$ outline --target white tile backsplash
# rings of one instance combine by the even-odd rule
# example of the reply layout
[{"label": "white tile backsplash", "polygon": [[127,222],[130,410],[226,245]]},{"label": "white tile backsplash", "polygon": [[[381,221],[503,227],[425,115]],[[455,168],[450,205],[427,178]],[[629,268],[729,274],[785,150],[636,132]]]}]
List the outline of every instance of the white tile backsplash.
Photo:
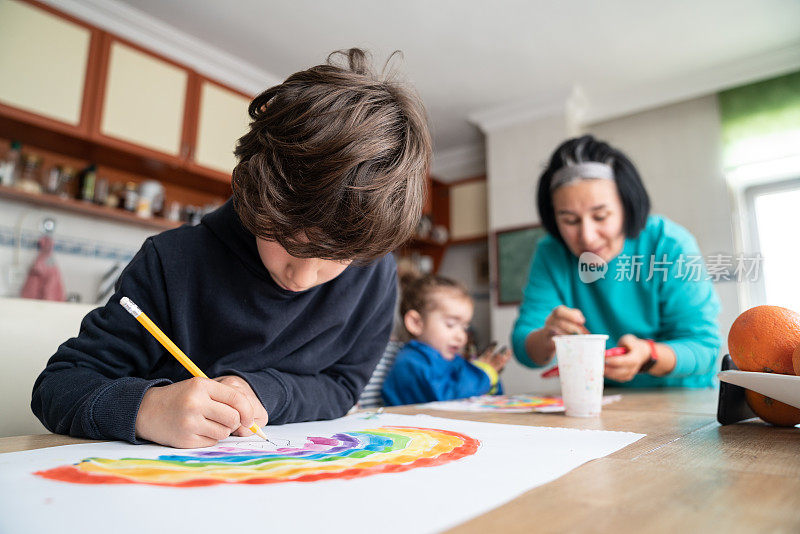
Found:
[{"label": "white tile backsplash", "polygon": [[[41,221],[47,217],[53,218],[57,223],[53,237],[57,245],[54,258],[61,272],[67,294],[77,294],[84,303],[95,303],[101,276],[119,261],[125,262],[139,249],[146,238],[158,232],[157,230],[85,216],[50,208],[44,208],[22,202],[0,199],[0,297],[17,297],[30,267],[39,252],[35,248],[17,247],[18,237],[21,232],[24,245],[42,235]],[[12,244],[8,238],[10,234],[14,236]]]}]

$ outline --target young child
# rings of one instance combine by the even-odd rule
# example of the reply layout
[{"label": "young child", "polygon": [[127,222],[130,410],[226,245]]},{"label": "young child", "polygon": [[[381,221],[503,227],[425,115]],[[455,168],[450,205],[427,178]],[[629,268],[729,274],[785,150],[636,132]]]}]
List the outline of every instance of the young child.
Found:
[{"label": "young child", "polygon": [[383,384],[382,393],[385,404],[390,405],[411,404],[468,397],[481,394],[502,392],[498,375],[510,357],[511,351],[507,349],[496,352],[487,350],[471,363],[460,356],[467,342],[467,330],[473,314],[473,303],[466,289],[460,284],[445,277],[428,275],[408,283],[403,290],[400,311],[404,327],[412,339],[399,351],[394,365]]},{"label": "young child", "polygon": [[[329,55],[328,62],[297,73],[256,97],[249,106],[250,130],[238,142],[232,180],[233,198],[194,227],[186,226],[149,238],[122,274],[110,303],[87,314],[78,335],[61,345],[35,383],[31,409],[50,431],[95,439],[116,439],[136,443],[150,441],[177,447],[204,447],[232,435],[252,435],[247,426],[334,418],[344,415],[357,399],[389,340],[396,297],[396,273],[391,251],[406,241],[419,221],[431,148],[423,106],[408,88],[372,75],[364,51],[354,49]],[[119,303],[122,296],[130,297],[212,380],[192,377]],[[343,67],[333,60],[344,57]]]}]

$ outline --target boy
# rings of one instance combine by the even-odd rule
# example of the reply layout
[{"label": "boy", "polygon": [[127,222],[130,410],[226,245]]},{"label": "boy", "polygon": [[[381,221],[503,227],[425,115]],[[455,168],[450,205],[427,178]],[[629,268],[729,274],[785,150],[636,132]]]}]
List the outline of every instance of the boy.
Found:
[{"label": "boy", "polygon": [[[50,431],[97,439],[116,439],[138,444],[146,440],[176,447],[206,447],[232,434],[249,435],[248,426],[340,417],[355,403],[389,339],[396,295],[395,265],[390,252],[409,238],[420,217],[431,144],[422,106],[410,91],[371,75],[364,51],[353,49],[338,53],[348,59],[345,67],[329,62],[297,73],[256,97],[249,107],[250,131],[240,139],[235,152],[239,160],[232,176],[233,198],[195,227],[184,227],[149,238],[122,274],[111,301],[84,317],[79,335],[61,345],[33,386],[32,410]],[[118,304],[122,296],[130,297],[212,380],[193,377]]]},{"label": "boy", "polygon": [[383,383],[382,396],[386,405],[390,406],[448,400],[492,393],[502,393],[499,375],[511,355],[509,348],[496,351],[490,348],[470,363],[462,357],[468,338],[467,331],[474,312],[474,303],[466,288],[461,284],[449,278],[433,275],[427,275],[416,279],[404,276],[400,309],[403,326],[410,340],[399,350],[394,364]]}]

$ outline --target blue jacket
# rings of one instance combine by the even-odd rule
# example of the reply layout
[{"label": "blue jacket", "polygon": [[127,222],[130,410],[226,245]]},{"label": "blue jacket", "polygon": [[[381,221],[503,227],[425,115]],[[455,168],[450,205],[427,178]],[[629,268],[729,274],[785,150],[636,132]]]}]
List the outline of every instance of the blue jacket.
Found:
[{"label": "blue jacket", "polygon": [[[383,383],[382,394],[385,404],[389,406],[421,403],[462,398],[489,393],[494,385],[490,373],[458,356],[451,360],[447,360],[435,349],[424,343],[412,339],[398,353],[394,366]],[[503,393],[497,381],[498,392]]]}]

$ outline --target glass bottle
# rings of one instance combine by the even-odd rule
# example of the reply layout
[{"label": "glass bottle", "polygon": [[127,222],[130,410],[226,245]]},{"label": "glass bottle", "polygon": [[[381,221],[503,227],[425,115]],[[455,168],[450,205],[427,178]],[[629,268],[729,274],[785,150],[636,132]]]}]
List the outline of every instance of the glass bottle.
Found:
[{"label": "glass bottle", "polygon": [[58,193],[62,178],[62,167],[58,165],[54,165],[47,174],[44,185],[44,189],[46,193],[52,194],[56,194]]},{"label": "glass bottle", "polygon": [[58,196],[65,198],[69,198],[71,193],[70,193],[73,186],[73,182],[75,177],[75,173],[74,169],[68,166],[66,166],[61,169],[61,173],[60,180],[57,192]]},{"label": "glass bottle", "polygon": [[78,191],[78,199],[84,201],[91,202],[94,200],[94,196],[96,177],[96,165],[91,164],[81,173]]},{"label": "glass bottle", "polygon": [[109,193],[106,199],[105,206],[112,208],[116,208],[120,207],[121,202],[121,198],[124,190],[122,184],[118,183],[112,183],[109,187]]},{"label": "glass bottle", "polygon": [[109,194],[109,184],[107,178],[98,178],[96,181],[93,199],[94,203],[100,205],[105,205],[107,201]]},{"label": "glass bottle", "polygon": [[0,185],[7,186],[13,186],[18,179],[21,169],[21,143],[17,141],[12,141],[10,148],[3,159],[4,160],[0,160]]},{"label": "glass bottle", "polygon": [[35,154],[23,154],[23,166],[22,171],[16,184],[17,188],[30,193],[41,193],[42,189],[40,176],[42,157]]},{"label": "glass bottle", "polygon": [[138,188],[136,182],[127,182],[123,197],[123,203],[124,209],[131,212],[135,212],[137,208],[138,202]]}]

